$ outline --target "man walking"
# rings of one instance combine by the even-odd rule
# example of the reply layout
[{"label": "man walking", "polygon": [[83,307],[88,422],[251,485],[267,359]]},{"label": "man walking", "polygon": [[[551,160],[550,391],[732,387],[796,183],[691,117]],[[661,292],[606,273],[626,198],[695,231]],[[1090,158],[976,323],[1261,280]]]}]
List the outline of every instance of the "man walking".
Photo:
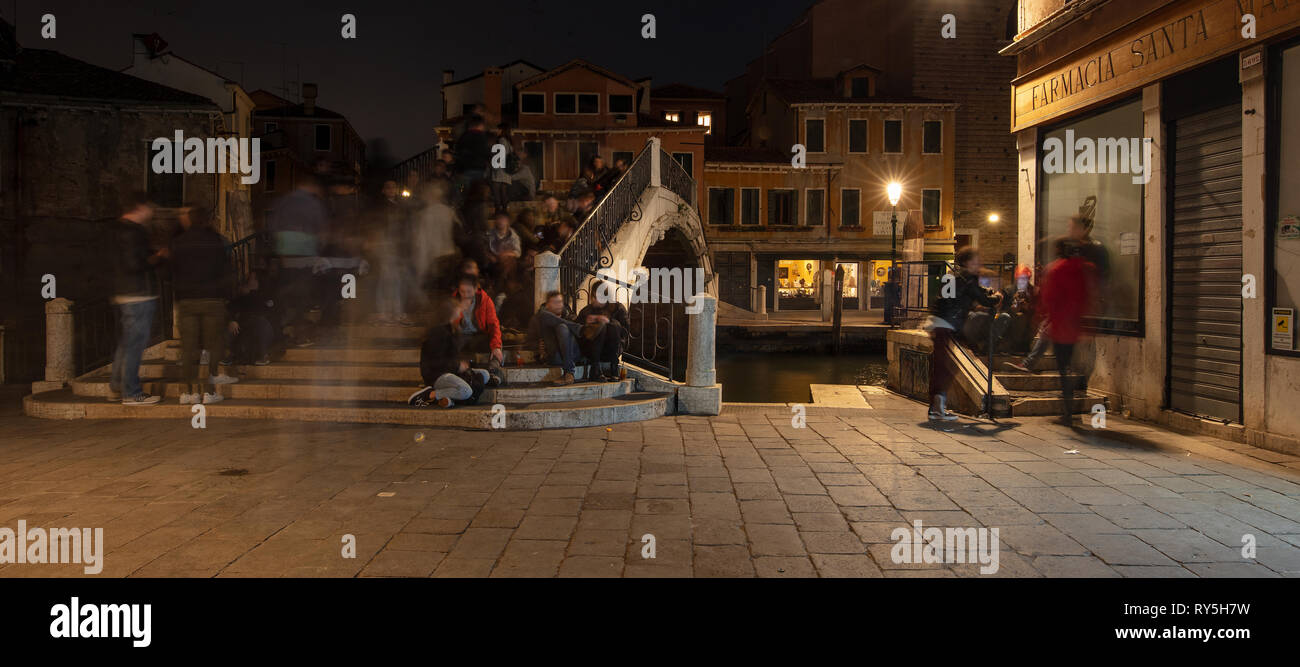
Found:
[{"label": "man walking", "polygon": [[151,252],[145,227],[154,215],[155,207],[145,193],[134,193],[124,202],[122,214],[113,229],[114,251],[114,294],[112,301],[118,313],[118,341],[113,360],[110,381],[110,401],[121,399],[121,404],[129,406],[151,405],[159,402],[161,397],[148,395],[142,389],[139,372],[142,354],[148,343],[159,294],[155,267],[167,259],[168,249]]},{"label": "man walking", "polygon": [[1070,373],[1070,365],[1075,345],[1081,336],[1083,320],[1094,297],[1095,268],[1081,256],[1081,249],[1078,244],[1066,239],[1059,239],[1055,245],[1056,259],[1048,267],[1041,292],[1043,306],[1047,312],[1047,334],[1052,342],[1060,377],[1064,404],[1061,422],[1066,426],[1072,425],[1074,380]]}]

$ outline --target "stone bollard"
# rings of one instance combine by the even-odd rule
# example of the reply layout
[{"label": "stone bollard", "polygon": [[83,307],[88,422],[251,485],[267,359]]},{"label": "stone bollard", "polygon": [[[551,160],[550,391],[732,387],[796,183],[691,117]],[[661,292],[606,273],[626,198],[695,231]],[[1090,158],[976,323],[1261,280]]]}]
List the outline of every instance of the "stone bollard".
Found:
[{"label": "stone bollard", "polygon": [[757,306],[754,310],[755,313],[759,315],[767,315],[767,289],[766,285],[759,285],[756,292],[757,296]]},{"label": "stone bollard", "polygon": [[[552,291],[560,291],[560,271],[559,266],[560,256],[552,252],[548,251],[540,254],[535,258],[534,305],[534,312],[544,304],[546,294]],[[567,304],[573,308],[575,304]]]},{"label": "stone bollard", "polygon": [[678,408],[681,413],[703,415],[718,415],[722,406],[722,385],[717,383],[715,363],[717,310],[717,298],[703,293],[694,297],[694,304],[688,304],[688,309],[700,311],[694,314],[688,313],[688,361],[686,373],[686,385],[678,389]]},{"label": "stone bollard", "polygon": [[73,302],[64,298],[56,298],[45,303],[46,322],[45,363],[44,381],[33,383],[32,393],[62,389],[75,375]]}]

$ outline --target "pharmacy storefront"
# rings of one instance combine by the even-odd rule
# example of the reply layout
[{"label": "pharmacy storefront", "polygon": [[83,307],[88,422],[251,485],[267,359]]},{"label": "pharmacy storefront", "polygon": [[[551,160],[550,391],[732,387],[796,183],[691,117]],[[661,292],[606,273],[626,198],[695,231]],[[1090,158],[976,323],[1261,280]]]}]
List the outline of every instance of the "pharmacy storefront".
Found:
[{"label": "pharmacy storefront", "polygon": [[1017,255],[1019,263],[1045,265],[1053,259],[1053,239],[1073,233],[1096,241],[1102,295],[1088,324],[1093,336],[1075,363],[1091,373],[1088,387],[1111,397],[1111,410],[1283,451],[1300,451],[1300,343],[1293,333],[1300,289],[1300,0],[1187,0],[1150,9],[1148,3],[1114,1],[1077,8],[1076,3],[1034,3],[1041,16],[1022,17],[1021,34],[1003,53],[1017,57],[1012,122],[1021,168]]}]

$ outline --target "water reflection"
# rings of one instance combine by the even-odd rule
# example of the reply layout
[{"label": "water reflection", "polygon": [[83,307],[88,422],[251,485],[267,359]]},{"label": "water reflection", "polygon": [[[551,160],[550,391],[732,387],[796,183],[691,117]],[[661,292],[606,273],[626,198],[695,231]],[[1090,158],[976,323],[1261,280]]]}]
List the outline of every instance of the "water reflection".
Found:
[{"label": "water reflection", "polygon": [[887,360],[884,353],[831,355],[806,352],[775,353],[767,352],[720,352],[716,365],[719,380],[723,385],[723,400],[733,402],[807,402],[811,400],[809,384],[885,385],[887,377]]}]

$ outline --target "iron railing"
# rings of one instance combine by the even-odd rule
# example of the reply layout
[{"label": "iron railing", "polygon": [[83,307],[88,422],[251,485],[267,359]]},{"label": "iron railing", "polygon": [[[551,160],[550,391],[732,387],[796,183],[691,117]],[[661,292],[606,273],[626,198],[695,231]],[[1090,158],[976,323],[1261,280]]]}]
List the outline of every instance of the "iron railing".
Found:
[{"label": "iron railing", "polygon": [[641,220],[640,198],[650,184],[653,155],[647,147],[638,157],[591,212],[560,251],[560,283],[567,302],[576,307],[583,282],[599,275],[599,270],[610,268],[614,261],[609,247],[625,222]]},{"label": "iron railing", "polygon": [[692,207],[696,207],[696,183],[694,179],[676,159],[661,149],[660,164],[661,182],[662,186],[675,193]]},{"label": "iron railing", "polygon": [[227,251],[236,273],[236,281],[243,281],[263,259],[269,247],[269,235],[265,232],[256,232],[229,245]]},{"label": "iron railing", "polygon": [[[116,349],[118,334],[117,313],[110,297],[74,302],[72,309],[74,327],[74,371],[78,376],[111,363]],[[173,291],[169,280],[162,280],[148,346],[156,345],[171,338],[174,327]]]}]

